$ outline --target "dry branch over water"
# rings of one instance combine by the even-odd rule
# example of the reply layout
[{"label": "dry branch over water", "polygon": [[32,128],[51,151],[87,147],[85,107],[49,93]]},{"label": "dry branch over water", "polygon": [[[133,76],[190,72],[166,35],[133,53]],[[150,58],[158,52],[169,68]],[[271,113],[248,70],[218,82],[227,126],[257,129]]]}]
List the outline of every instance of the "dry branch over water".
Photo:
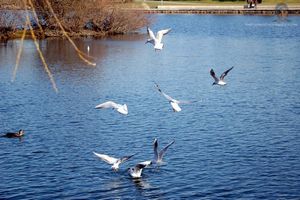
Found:
[{"label": "dry branch over water", "polygon": [[25,38],[26,34],[33,39],[37,51],[49,78],[55,92],[59,92],[53,76],[37,41],[39,39],[52,36],[57,37],[65,37],[72,45],[80,59],[89,65],[96,66],[96,64],[91,57],[80,50],[71,38],[73,36],[91,36],[96,37],[108,35],[121,34],[134,31],[148,24],[148,19],[145,14],[131,10],[122,8],[123,4],[108,0],[47,0],[42,1],[38,0],[13,0],[9,1],[5,0],[0,0],[0,41],[8,42],[6,40],[18,37],[19,32],[21,40],[11,81],[15,80],[21,57],[23,46],[23,42]]}]

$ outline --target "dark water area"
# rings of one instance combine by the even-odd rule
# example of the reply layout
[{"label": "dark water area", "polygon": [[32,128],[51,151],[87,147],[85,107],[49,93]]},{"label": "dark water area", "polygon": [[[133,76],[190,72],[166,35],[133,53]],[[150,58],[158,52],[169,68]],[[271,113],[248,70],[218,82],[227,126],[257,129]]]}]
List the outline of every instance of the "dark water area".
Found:
[{"label": "dark water area", "polygon": [[[89,54],[95,58],[97,67],[88,66],[81,61],[66,39],[46,39],[39,42],[57,85],[59,92],[55,94],[32,40],[25,40],[23,52],[15,82],[11,81],[20,40],[10,41],[6,46],[0,43],[0,133],[24,129],[26,135],[21,139],[0,138],[0,199],[211,199],[300,199],[300,193],[300,55],[300,17],[289,17],[284,21],[278,21],[277,17],[247,16],[161,15],[157,15],[151,28],[155,31],[169,27],[173,30],[163,38],[165,49],[156,53],[150,44],[146,44],[146,29],[139,34],[99,40],[85,38],[74,41],[83,52],[90,46]],[[157,137],[161,148],[173,139],[175,143],[166,153],[164,166],[145,168],[142,179],[132,180],[125,170],[139,162],[154,158],[152,144]],[[122,165],[119,172],[113,172],[108,165],[95,157],[93,151],[118,157],[137,153],[132,159]],[[153,81],[157,82],[163,91],[176,99],[195,101],[191,104],[182,105],[182,112],[174,113],[166,100],[156,91]],[[94,106],[108,100],[128,105],[129,114],[125,117],[112,110],[95,110]],[[218,75],[232,66],[235,68],[226,77],[228,84],[224,87],[212,86],[213,80],[208,73],[212,67]]]}]

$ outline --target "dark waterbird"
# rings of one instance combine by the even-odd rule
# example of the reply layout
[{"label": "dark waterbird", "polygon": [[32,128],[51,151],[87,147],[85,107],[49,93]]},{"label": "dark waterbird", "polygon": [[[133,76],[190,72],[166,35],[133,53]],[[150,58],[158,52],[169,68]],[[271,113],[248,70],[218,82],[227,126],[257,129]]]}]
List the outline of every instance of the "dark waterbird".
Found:
[{"label": "dark waterbird", "polygon": [[13,138],[20,138],[24,136],[25,134],[24,130],[20,129],[18,132],[9,132],[3,135],[2,137]]}]

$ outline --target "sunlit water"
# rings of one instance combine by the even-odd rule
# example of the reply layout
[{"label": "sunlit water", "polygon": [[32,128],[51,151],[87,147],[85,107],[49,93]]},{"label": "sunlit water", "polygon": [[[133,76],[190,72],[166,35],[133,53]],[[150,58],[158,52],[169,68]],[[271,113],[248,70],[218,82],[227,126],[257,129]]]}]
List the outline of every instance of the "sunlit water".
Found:
[{"label": "sunlit water", "polygon": [[[187,197],[193,199],[298,199],[300,195],[300,64],[300,17],[289,17],[288,21],[278,22],[276,17],[239,16],[157,15],[152,27],[154,31],[171,26],[172,30],[164,39],[165,49],[156,53],[150,44],[146,45],[146,31],[142,29],[142,34],[101,40],[79,39],[75,41],[83,51],[90,45],[90,55],[96,57],[97,67],[86,66],[78,57],[67,40],[49,39],[40,41],[41,48],[53,74],[59,90],[56,95],[31,40],[26,40],[16,80],[11,82],[13,70],[20,41],[16,40],[0,47],[0,133],[22,129],[27,133],[23,140],[0,138],[0,199],[171,199]],[[160,147],[174,139],[175,143],[167,152],[164,165],[143,170],[143,179],[135,181],[128,176],[126,169],[141,161],[153,159],[152,141],[158,137]],[[122,165],[119,173],[112,172],[110,166],[94,157],[93,151],[119,156],[137,153],[130,161]],[[156,91],[153,81],[158,83],[163,91],[177,99],[196,101],[192,104],[182,105],[182,112],[174,113],[166,100]],[[129,112],[127,117],[111,110],[95,110],[94,106],[107,100],[128,104]],[[210,68],[214,68],[218,75],[231,66],[235,66],[226,78],[228,85],[224,87],[212,86],[213,79],[209,75]]]}]

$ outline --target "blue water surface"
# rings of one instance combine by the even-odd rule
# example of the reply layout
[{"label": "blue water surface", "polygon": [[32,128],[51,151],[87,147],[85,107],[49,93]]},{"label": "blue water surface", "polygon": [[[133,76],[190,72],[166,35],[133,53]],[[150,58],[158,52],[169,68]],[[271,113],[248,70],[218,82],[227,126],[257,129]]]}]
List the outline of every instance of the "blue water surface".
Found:
[{"label": "blue water surface", "polygon": [[[160,52],[155,52],[150,44],[144,44],[147,37],[145,29],[139,34],[103,39],[76,39],[75,43],[85,52],[88,44],[92,50],[88,53],[96,59],[97,67],[86,65],[78,56],[66,39],[47,39],[38,41],[58,87],[59,92],[55,93],[32,41],[26,39],[15,82],[11,82],[20,40],[10,41],[6,46],[0,43],[0,133],[24,129],[26,134],[22,140],[16,139],[0,138],[0,199],[211,199],[296,199],[300,198],[300,51],[300,16],[290,16],[284,21],[272,16],[155,15],[151,28],[155,31],[169,27],[173,30],[162,39],[166,47]],[[175,144],[169,148],[164,159],[165,163],[159,167],[153,166],[143,171],[143,178],[133,181],[125,170],[139,162],[153,159],[153,138],[158,138],[160,148],[175,139]],[[132,159],[122,165],[119,172],[113,172],[108,165],[95,157],[93,151],[117,157],[137,153]],[[163,91],[176,99],[193,101],[195,103],[182,105],[182,112],[174,113],[167,101],[155,90],[154,81],[158,83]],[[112,110],[95,110],[94,106],[108,100],[128,104],[129,114],[124,116]],[[228,84],[224,87],[212,86],[213,80],[208,73],[212,67],[218,75],[232,66],[235,68],[226,77]]]}]

